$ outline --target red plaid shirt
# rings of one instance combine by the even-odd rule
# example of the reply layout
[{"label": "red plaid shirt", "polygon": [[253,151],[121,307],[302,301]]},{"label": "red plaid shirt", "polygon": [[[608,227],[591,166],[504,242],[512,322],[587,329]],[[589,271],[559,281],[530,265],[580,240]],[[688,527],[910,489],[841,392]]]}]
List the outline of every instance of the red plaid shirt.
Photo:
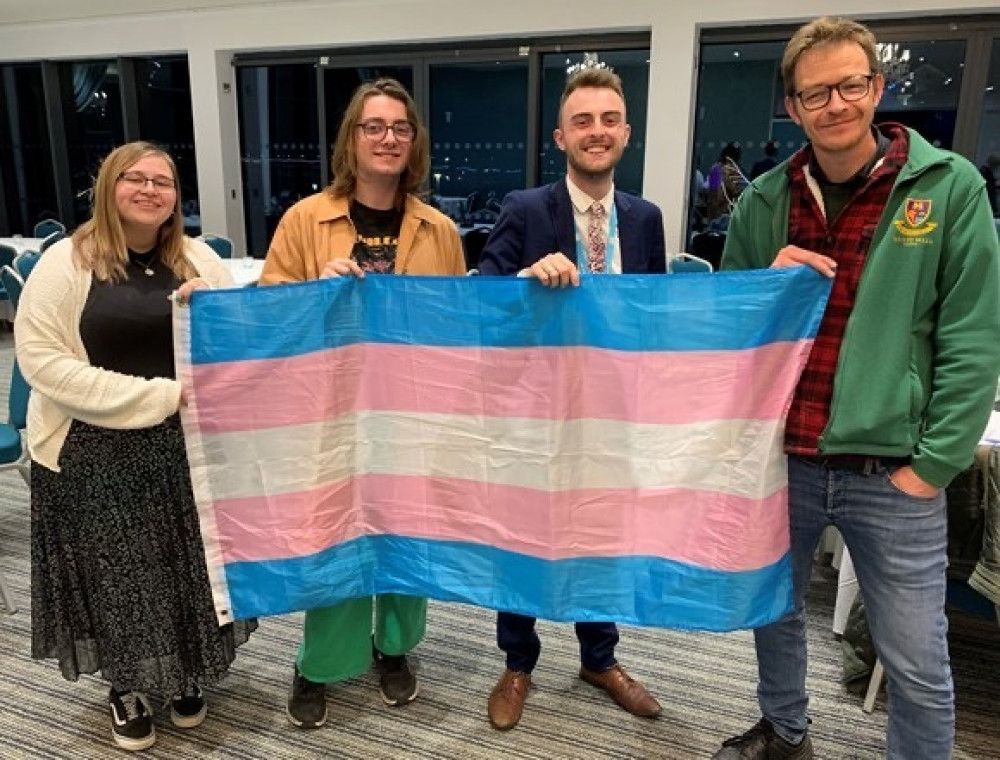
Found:
[{"label": "red plaid shirt", "polygon": [[810,455],[819,454],[819,440],[828,423],[840,349],[848,319],[852,311],[866,256],[895,180],[908,155],[908,138],[903,126],[888,123],[880,128],[892,141],[881,163],[835,219],[828,222],[806,180],[805,169],[813,155],[809,145],[793,157],[789,164],[790,196],[788,243],[832,257],[838,264],[831,294],[813,347],[795,392],[786,425],[785,448],[788,453]]}]

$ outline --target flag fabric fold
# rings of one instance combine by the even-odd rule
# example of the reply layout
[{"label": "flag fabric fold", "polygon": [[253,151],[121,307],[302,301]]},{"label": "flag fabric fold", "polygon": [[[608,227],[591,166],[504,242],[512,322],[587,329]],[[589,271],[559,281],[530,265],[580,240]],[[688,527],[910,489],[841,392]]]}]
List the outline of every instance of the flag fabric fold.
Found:
[{"label": "flag fabric fold", "polygon": [[313,608],[376,592],[410,594],[567,621],[602,620],[706,630],[748,629],[779,619],[792,605],[783,420],[825,307],[830,282],[806,268],[706,275],[590,277],[580,287],[552,292],[533,281],[514,278],[365,277],[226,291],[196,291],[189,307],[175,309],[176,370],[188,393],[182,419],[219,623]]}]

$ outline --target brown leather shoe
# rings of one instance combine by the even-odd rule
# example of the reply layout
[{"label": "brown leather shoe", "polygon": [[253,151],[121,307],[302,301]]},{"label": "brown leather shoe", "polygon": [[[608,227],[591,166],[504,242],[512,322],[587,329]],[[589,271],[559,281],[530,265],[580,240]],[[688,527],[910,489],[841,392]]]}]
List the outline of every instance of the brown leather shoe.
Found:
[{"label": "brown leather shoe", "polygon": [[617,664],[605,672],[596,672],[581,666],[580,675],[581,679],[590,684],[607,692],[615,702],[628,712],[636,716],[650,718],[658,716],[662,710],[661,706],[643,685],[629,676],[621,665]]},{"label": "brown leather shoe", "polygon": [[517,725],[521,718],[527,694],[531,684],[531,677],[529,673],[519,672],[506,669],[490,694],[488,702],[488,713],[491,724],[498,730],[508,730]]}]

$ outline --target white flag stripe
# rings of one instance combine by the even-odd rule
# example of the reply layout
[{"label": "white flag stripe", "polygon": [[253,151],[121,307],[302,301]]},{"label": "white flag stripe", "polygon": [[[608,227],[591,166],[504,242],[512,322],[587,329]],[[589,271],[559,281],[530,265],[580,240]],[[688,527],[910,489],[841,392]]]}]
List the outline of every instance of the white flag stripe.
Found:
[{"label": "white flag stripe", "polygon": [[784,421],[769,420],[726,420],[684,425],[644,425],[592,419],[567,421],[386,412],[364,412],[319,423],[203,437],[203,464],[214,466],[212,494],[213,501],[301,491],[364,473],[390,474],[465,479],[548,491],[619,488],[679,488],[714,491],[755,499],[766,497],[786,486],[786,472],[783,448]]}]

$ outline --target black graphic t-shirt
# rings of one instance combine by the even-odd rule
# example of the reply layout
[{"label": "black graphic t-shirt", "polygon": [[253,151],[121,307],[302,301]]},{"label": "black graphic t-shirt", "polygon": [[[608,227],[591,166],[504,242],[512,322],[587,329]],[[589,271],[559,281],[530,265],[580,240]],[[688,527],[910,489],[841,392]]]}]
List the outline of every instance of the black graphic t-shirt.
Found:
[{"label": "black graphic t-shirt", "polygon": [[355,260],[363,271],[367,273],[385,274],[393,272],[403,211],[395,208],[387,210],[373,209],[353,200],[350,207],[351,217],[357,231],[357,239],[352,250],[351,258]]}]

